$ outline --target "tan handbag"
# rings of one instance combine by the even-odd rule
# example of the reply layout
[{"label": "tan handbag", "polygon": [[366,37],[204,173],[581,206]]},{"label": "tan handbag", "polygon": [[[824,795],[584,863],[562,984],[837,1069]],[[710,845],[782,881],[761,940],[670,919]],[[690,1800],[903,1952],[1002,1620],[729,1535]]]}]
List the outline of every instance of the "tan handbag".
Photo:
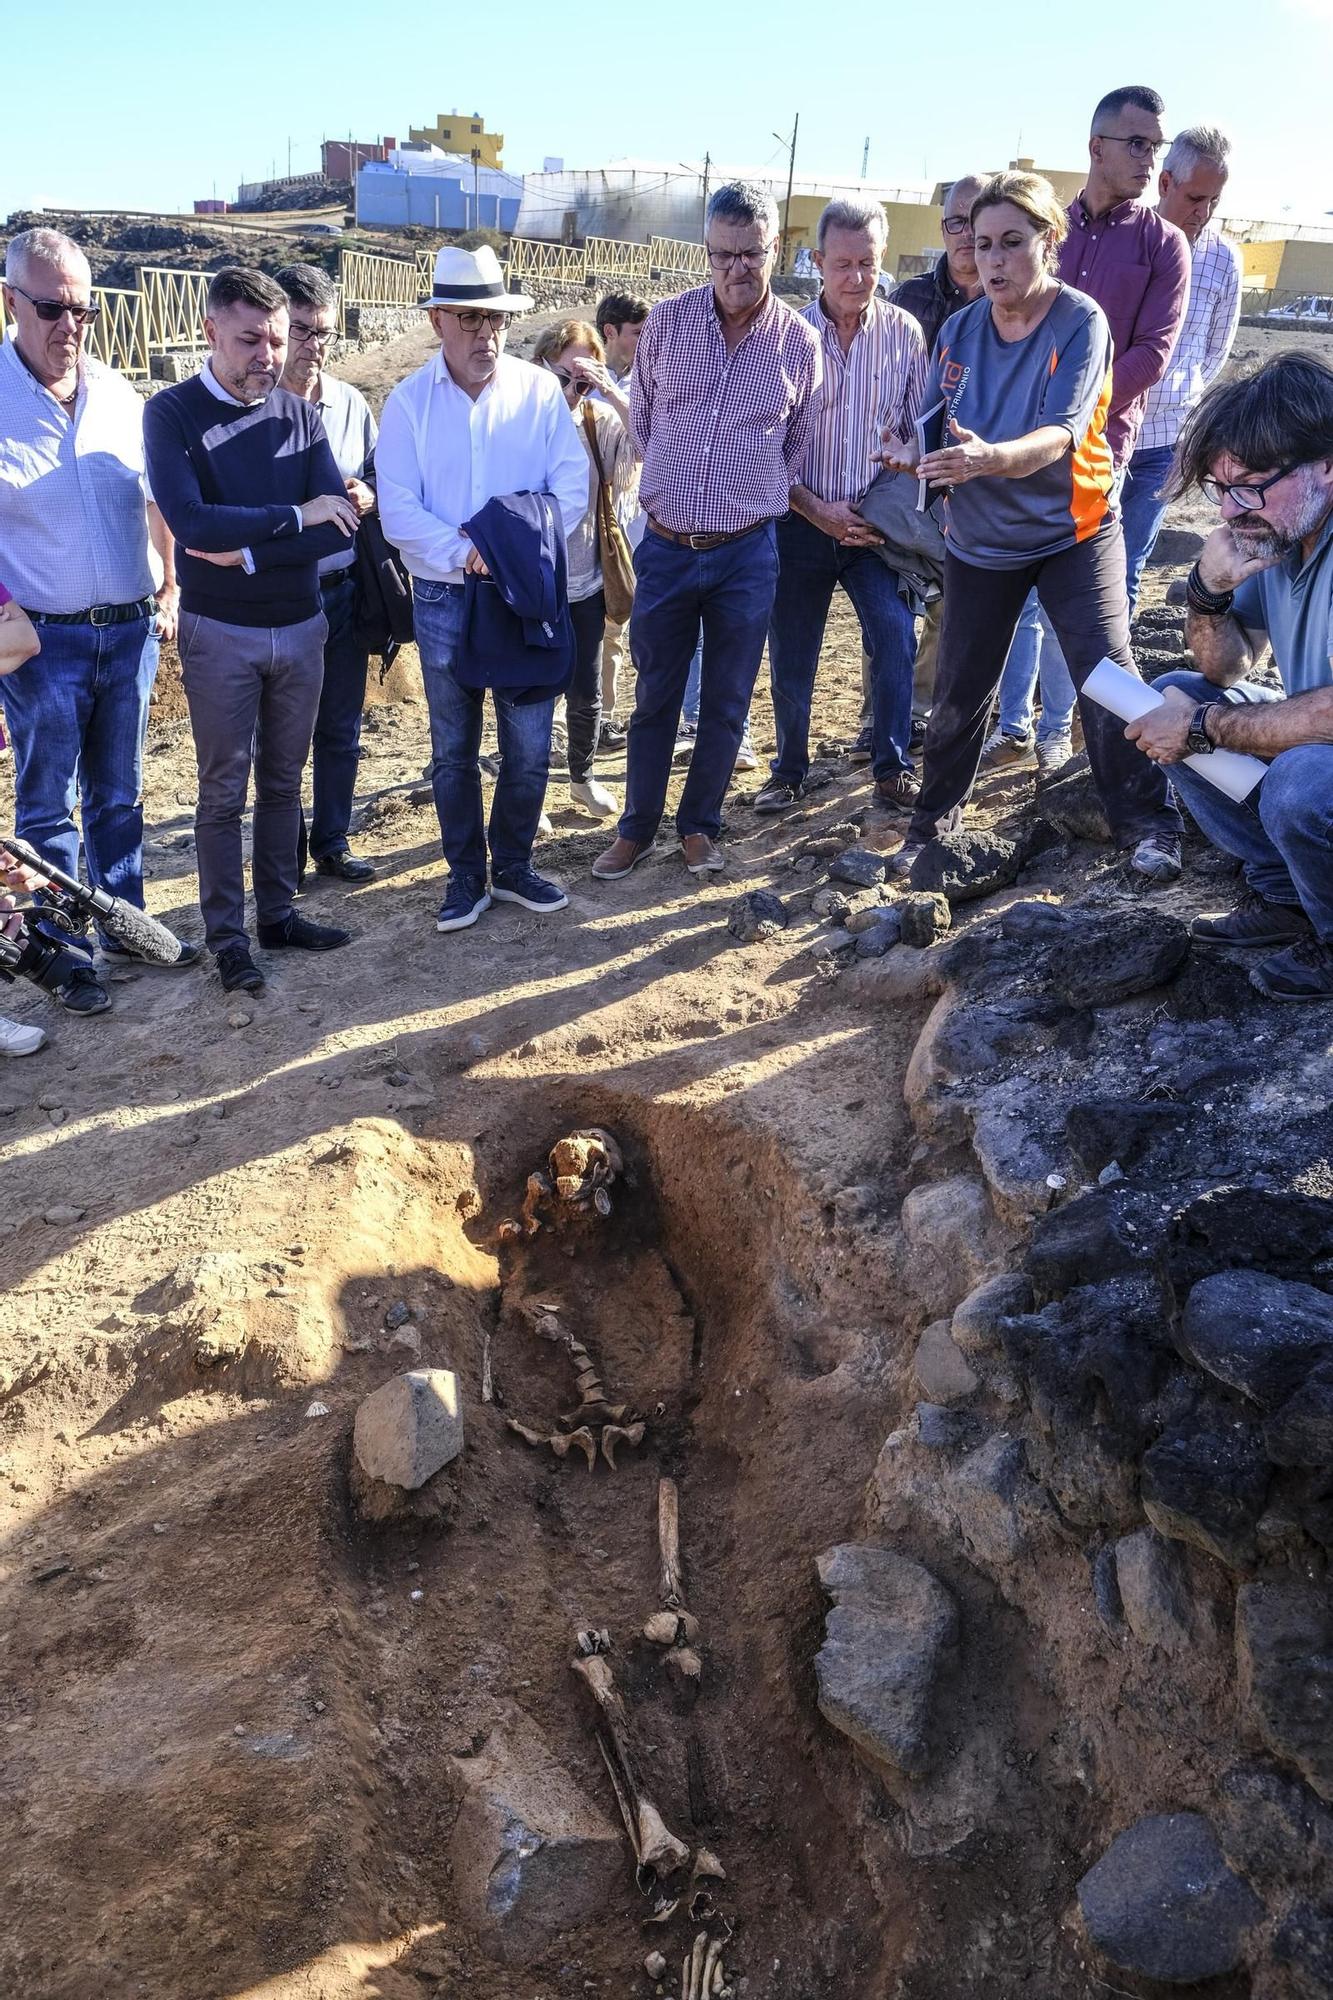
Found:
[{"label": "tan handbag", "polygon": [[635,582],[632,553],[623,529],[616,514],[610,485],[603,472],[597,438],[595,412],[585,399],[583,407],[584,428],[598,481],[597,512],[599,553],[607,618],[611,624],[623,625],[628,622],[634,598]]}]

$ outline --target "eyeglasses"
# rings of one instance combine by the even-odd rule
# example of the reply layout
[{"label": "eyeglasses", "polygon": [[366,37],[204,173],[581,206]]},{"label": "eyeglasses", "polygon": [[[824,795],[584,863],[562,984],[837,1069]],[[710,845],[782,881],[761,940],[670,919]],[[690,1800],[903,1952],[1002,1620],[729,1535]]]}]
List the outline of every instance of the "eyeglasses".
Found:
[{"label": "eyeglasses", "polygon": [[91,302],[86,305],[77,305],[61,301],[36,298],[10,281],[6,281],[11,289],[27,300],[32,306],[39,319],[47,323],[56,323],[67,312],[78,325],[88,324],[99,315],[101,308],[99,303]]},{"label": "eyeglasses", "polygon": [[973,234],[973,227],[969,217],[958,216],[943,219],[942,226],[945,232],[951,236],[958,236],[964,233]]},{"label": "eyeglasses", "polygon": [[337,328],[317,328],[292,320],[289,328],[294,344],[299,345],[316,344],[323,348],[337,339]]},{"label": "eyeglasses", "polygon": [[740,265],[751,271],[762,266],[774,247],[774,242],[769,242],[757,250],[732,252],[708,248],[707,255],[712,268],[719,271],[731,269]]},{"label": "eyeglasses", "polygon": [[1297,464],[1293,463],[1283,467],[1261,482],[1225,484],[1210,476],[1200,480],[1201,490],[1212,503],[1220,506],[1225,498],[1229,498],[1235,506],[1245,511],[1258,511],[1264,508],[1266,494],[1270,488],[1297,469]]},{"label": "eyeglasses", "polygon": [[1094,136],[1117,143],[1125,144],[1135,159],[1152,161],[1155,157],[1167,144],[1166,139],[1155,139],[1138,135],[1122,138],[1117,135],[1098,134]]},{"label": "eyeglasses", "polygon": [[484,327],[489,330],[504,331],[508,324],[508,314],[469,310],[453,312],[446,308],[449,317],[454,318],[462,330],[469,333],[476,333]]}]

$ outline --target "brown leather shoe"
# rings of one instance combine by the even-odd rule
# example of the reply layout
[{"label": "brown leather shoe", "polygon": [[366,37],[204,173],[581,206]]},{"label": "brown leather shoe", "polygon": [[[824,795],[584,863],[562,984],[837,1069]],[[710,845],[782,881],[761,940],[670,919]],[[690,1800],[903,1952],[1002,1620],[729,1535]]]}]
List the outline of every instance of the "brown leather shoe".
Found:
[{"label": "brown leather shoe", "polygon": [[920,791],[920,785],[914,776],[905,772],[876,782],[874,793],[875,802],[878,807],[891,813],[911,812],[915,807]]},{"label": "brown leather shoe", "polygon": [[695,875],[723,871],[726,866],[726,859],[720,847],[707,835],[700,833],[683,836],[680,843],[688,871]]},{"label": "brown leather shoe", "polygon": [[591,872],[596,879],[608,881],[620,879],[628,875],[640,860],[652,850],[653,842],[636,842],[619,835],[611,846],[592,863]]}]

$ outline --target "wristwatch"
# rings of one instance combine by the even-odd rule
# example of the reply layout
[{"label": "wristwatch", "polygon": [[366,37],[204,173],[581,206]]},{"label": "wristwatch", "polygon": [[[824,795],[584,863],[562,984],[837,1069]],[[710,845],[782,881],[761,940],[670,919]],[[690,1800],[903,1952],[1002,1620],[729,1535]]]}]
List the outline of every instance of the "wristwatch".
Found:
[{"label": "wristwatch", "polygon": [[1187,753],[1192,755],[1209,754],[1217,748],[1206,731],[1206,717],[1212,704],[1203,702],[1194,709],[1187,734]]}]

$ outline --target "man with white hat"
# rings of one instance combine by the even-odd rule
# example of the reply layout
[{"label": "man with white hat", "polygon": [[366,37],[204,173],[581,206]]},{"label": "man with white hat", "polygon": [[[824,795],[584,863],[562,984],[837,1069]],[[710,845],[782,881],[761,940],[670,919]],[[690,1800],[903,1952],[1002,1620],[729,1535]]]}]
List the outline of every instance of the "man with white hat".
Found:
[{"label": "man with white hat", "polygon": [[412,574],[415,624],[431,726],[433,790],[450,879],[436,925],[443,932],[469,927],[497,899],[543,913],[566,907],[567,895],[532,869],[531,856],[546,788],[554,699],[511,700],[500,687],[492,687],[501,762],[489,822],[490,879],[478,760],[483,720],[483,693],[461,685],[452,673],[462,636],[465,574],[487,575],[486,566],[461,527],[490,499],[526,491],[550,495],[568,534],[587,508],[587,458],[555,375],[503,354],[510,316],[532,307],[532,298],[508,291],[498,259],[487,245],[473,252],[446,245],[437,254],[431,296],[421,302],[441,343],[439,354],[395,387],[384,406],[376,458],[379,507],[385,533],[402,554]]}]

